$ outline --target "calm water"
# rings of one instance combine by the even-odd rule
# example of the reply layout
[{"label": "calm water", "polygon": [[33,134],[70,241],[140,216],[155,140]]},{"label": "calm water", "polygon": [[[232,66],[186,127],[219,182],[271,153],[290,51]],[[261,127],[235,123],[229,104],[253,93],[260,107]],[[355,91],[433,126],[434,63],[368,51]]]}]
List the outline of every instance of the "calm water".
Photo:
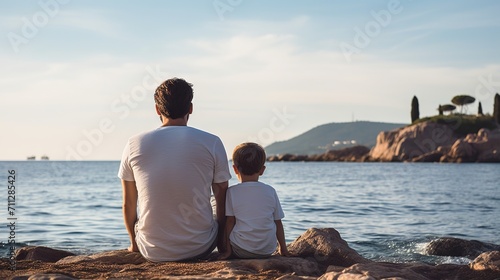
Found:
[{"label": "calm water", "polygon": [[[292,241],[307,229],[313,227],[332,227],[338,230],[343,238],[363,256],[374,260],[399,262],[418,261],[437,263],[467,263],[469,259],[427,256],[423,254],[423,246],[436,237],[449,236],[500,244],[500,164],[413,164],[391,163],[268,163],[262,181],[274,186],[278,192],[286,217],[283,221],[288,242]],[[116,174],[120,162],[90,162],[20,161],[16,162],[0,162],[0,170],[4,188],[0,200],[0,224],[6,224],[0,227],[0,255],[7,256],[8,252],[5,244],[9,237],[7,205],[7,171],[13,168],[16,172],[16,240],[19,246],[28,245],[41,245],[68,250],[78,253],[87,253],[126,248],[128,244],[128,237],[123,224],[121,209],[121,186]]]}]

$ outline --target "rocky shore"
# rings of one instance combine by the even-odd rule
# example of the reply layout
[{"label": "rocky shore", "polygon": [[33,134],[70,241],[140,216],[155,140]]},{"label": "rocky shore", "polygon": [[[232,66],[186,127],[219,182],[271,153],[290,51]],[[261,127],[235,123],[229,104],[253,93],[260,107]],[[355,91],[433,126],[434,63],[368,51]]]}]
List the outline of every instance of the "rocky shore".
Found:
[{"label": "rocky shore", "polygon": [[460,265],[452,264],[434,265],[422,263],[398,263],[376,262],[364,258],[349,246],[334,228],[313,229],[308,230],[287,246],[293,257],[274,256],[268,259],[231,260],[217,261],[217,253],[212,253],[211,260],[194,262],[175,262],[155,263],[147,261],[138,253],[132,253],[125,250],[109,251],[91,255],[75,255],[69,252],[43,247],[24,247],[16,252],[16,270],[11,272],[9,259],[0,259],[0,279],[28,279],[32,280],[51,279],[57,280],[70,279],[283,279],[340,279],[367,280],[390,279],[422,279],[491,280],[500,278],[500,246],[496,245],[453,238],[443,238],[432,241],[427,248],[427,254],[458,256],[465,256],[475,259],[468,265]]},{"label": "rocky shore", "polygon": [[386,132],[381,132],[377,137],[376,145],[370,149],[361,145],[337,150],[331,150],[319,155],[293,155],[289,154],[269,156],[267,161],[336,161],[359,162],[445,162],[458,163],[467,162],[500,163],[500,128],[489,130],[484,128],[473,134],[469,134],[464,137],[457,134],[451,125],[435,123],[428,121]]},{"label": "rocky shore", "polygon": [[267,158],[268,161],[326,161],[349,162],[361,162],[368,161],[368,154],[371,150],[367,147],[358,145],[359,146],[355,146],[336,150],[330,150],[322,154],[308,155],[294,155],[292,154],[274,155]]}]

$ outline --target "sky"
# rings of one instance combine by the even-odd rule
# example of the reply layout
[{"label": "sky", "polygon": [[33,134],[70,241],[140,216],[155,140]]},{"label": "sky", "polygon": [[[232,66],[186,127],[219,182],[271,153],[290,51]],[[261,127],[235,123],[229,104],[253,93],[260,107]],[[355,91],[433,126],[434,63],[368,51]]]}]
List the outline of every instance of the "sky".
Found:
[{"label": "sky", "polygon": [[136,1],[58,0],[16,1],[0,0],[0,130],[0,160],[22,160],[31,155],[47,155],[53,160],[119,160],[128,137],[160,127],[160,121],[154,109],[153,93],[156,87],[167,78],[180,77],[194,85],[193,111],[188,125],[219,135],[229,155],[237,144],[248,141],[257,142],[265,146],[297,136],[319,125],[336,122],[367,121],[409,123],[411,100],[415,94],[419,100],[421,117],[435,115],[438,104],[449,104],[454,95],[465,94],[476,97],[476,103],[469,105],[468,112],[475,113],[480,100],[485,113],[492,113],[494,93],[500,92],[500,17],[500,1],[436,1],[386,0],[346,1],[324,0],[312,1],[216,0]]}]

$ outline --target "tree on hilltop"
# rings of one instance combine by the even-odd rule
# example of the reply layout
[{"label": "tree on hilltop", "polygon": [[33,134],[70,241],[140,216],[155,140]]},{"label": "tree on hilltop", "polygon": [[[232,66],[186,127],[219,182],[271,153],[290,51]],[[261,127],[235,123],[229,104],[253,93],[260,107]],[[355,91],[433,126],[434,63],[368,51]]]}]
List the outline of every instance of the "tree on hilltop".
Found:
[{"label": "tree on hilltop", "polygon": [[465,106],[474,102],[475,102],[475,98],[471,96],[467,95],[458,95],[454,97],[452,97],[454,98],[450,101],[454,104],[461,107],[461,108],[460,112],[463,113],[464,106]]},{"label": "tree on hilltop", "polygon": [[478,109],[478,115],[480,116],[484,116],[484,115],[481,102],[479,102]]},{"label": "tree on hilltop", "polygon": [[444,114],[443,113],[442,105],[439,105],[438,109],[437,109],[439,113],[440,116]]},{"label": "tree on hilltop", "polygon": [[450,104],[446,104],[444,105],[440,105],[441,110],[444,112],[450,112],[450,113],[456,109],[456,106]]},{"label": "tree on hilltop", "polygon": [[494,111],[493,115],[496,122],[500,124],[500,96],[497,92],[494,98]]},{"label": "tree on hilltop", "polygon": [[411,107],[411,117],[412,123],[419,119],[419,104],[418,100],[416,96],[414,96],[412,100]]}]

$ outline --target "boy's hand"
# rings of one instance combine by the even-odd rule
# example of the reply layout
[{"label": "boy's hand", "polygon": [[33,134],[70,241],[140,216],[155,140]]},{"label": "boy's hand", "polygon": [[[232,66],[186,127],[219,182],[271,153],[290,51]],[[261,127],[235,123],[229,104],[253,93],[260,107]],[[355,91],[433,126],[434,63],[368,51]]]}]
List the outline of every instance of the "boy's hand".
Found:
[{"label": "boy's hand", "polygon": [[279,248],[278,252],[279,254],[280,255],[286,257],[290,257],[291,255],[288,251],[286,247],[284,248]]},{"label": "boy's hand", "polygon": [[219,260],[226,260],[230,258],[232,252],[230,251],[232,250],[228,250],[226,251],[217,258]]}]

